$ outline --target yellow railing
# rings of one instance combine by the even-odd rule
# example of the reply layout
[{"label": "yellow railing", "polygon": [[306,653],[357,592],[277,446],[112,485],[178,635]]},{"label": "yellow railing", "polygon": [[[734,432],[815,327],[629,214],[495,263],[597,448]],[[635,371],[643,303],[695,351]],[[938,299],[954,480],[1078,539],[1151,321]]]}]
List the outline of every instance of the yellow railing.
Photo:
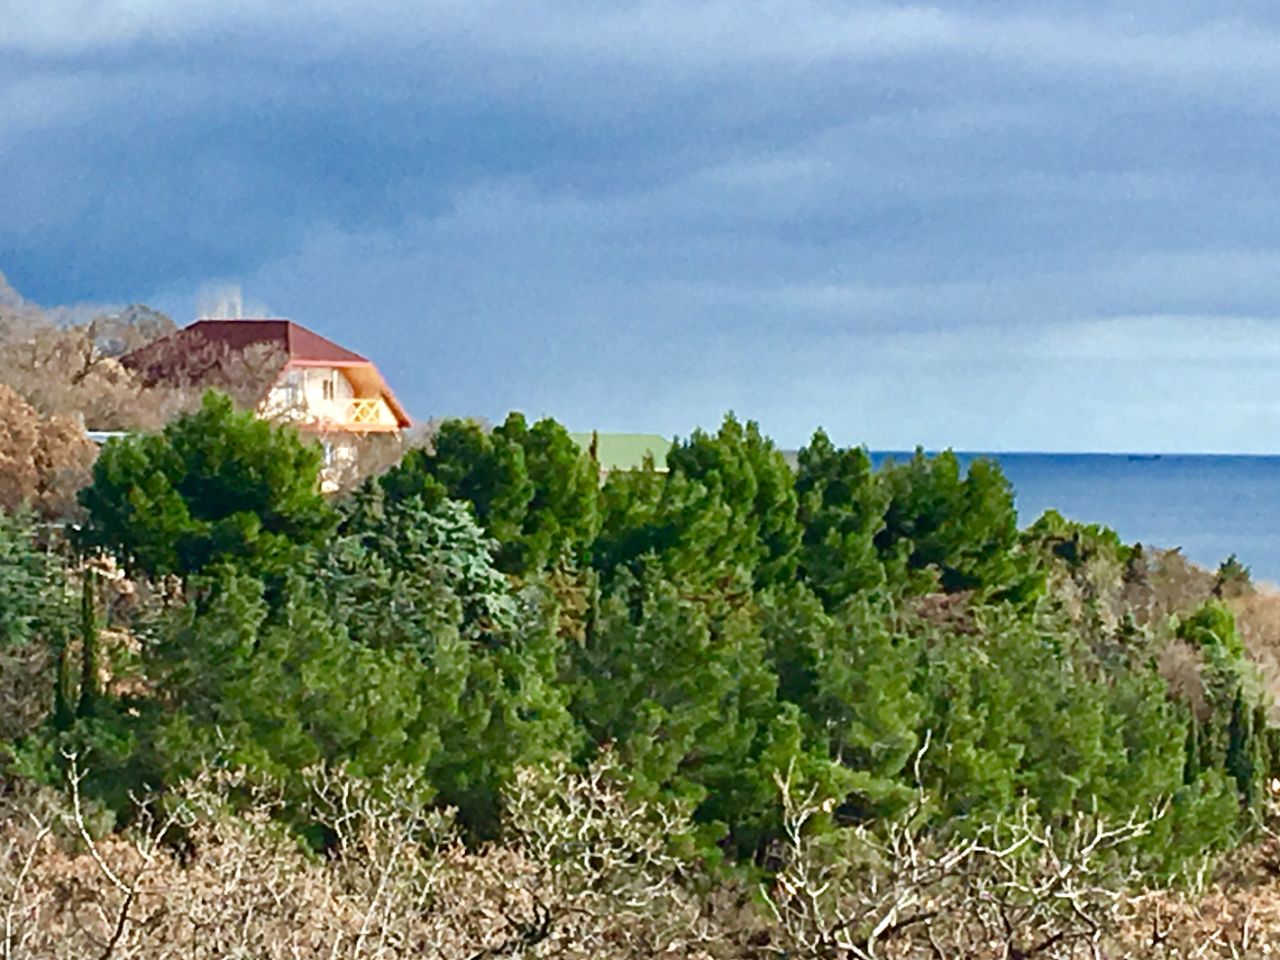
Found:
[{"label": "yellow railing", "polygon": [[380,430],[395,430],[398,424],[390,416],[381,398],[352,398],[345,399],[314,401],[308,404],[300,403],[292,406],[271,408],[262,411],[266,416],[294,422],[312,429],[335,429],[357,431]]},{"label": "yellow railing", "polygon": [[356,398],[349,401],[349,405],[345,422],[355,425],[359,424],[372,425],[377,425],[381,423],[380,409],[381,405],[381,400],[377,398]]}]

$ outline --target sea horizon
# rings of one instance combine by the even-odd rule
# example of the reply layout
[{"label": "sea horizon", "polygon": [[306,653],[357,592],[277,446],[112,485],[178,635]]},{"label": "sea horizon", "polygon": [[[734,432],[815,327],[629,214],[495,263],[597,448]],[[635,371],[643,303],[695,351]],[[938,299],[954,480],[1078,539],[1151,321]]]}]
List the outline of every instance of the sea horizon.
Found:
[{"label": "sea horizon", "polygon": [[[1249,567],[1255,580],[1280,583],[1280,498],[1280,454],[1235,454],[990,451],[953,451],[964,467],[979,458],[995,459],[1012,485],[1020,524],[1025,528],[1051,508],[1073,521],[1099,524],[1113,529],[1127,543],[1166,549],[1178,548],[1192,562],[1212,570],[1231,555]],[[870,450],[873,464],[912,456],[913,450]]]}]

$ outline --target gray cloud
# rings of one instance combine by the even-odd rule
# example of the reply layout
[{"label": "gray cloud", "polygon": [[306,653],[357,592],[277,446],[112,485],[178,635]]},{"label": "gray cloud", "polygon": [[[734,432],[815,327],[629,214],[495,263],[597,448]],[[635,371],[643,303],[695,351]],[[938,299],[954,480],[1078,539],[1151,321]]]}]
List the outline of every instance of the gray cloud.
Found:
[{"label": "gray cloud", "polygon": [[153,298],[182,317],[195,309],[198,290],[223,282],[377,356],[417,413],[552,412],[575,425],[685,432],[732,407],[796,444],[820,421],[849,441],[1001,448],[1261,449],[1280,427],[1274,357],[1280,349],[1280,202],[1268,187],[1279,157],[1280,15],[1262,3],[1234,5],[1229,16],[1181,3],[1105,5],[946,2],[927,6],[784,0],[603,4],[496,1],[289,4],[116,2],[0,5],[0,263],[19,289],[42,300]]}]

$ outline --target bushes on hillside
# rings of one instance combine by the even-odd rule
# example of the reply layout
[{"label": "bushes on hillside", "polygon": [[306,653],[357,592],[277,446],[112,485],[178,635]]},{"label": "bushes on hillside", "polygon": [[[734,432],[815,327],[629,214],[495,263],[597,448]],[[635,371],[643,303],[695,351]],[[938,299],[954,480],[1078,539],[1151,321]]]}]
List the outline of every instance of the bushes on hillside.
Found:
[{"label": "bushes on hillside", "polygon": [[235,562],[255,571],[285,571],[309,547],[324,541],[336,525],[337,515],[320,494],[316,478],[323,458],[318,445],[304,443],[291,428],[270,425],[247,412],[237,412],[228,397],[209,391],[199,411],[175,419],[160,432],[113,439],[104,447],[93,468],[93,482],[79,497],[89,516],[81,536],[84,545],[112,551],[129,570],[150,576],[190,576],[218,563]]},{"label": "bushes on hillside", "polygon": [[[559,424],[513,416],[492,433],[462,421],[443,424],[434,442],[335,506],[317,494],[318,455],[288,431],[258,423],[215,396],[159,433],[107,445],[83,500],[90,517],[81,543],[147,578],[181,577],[108,618],[94,580],[63,576],[61,617],[16,615],[13,628],[59,663],[80,656],[79,691],[93,690],[94,709],[60,714],[14,743],[15,768],[54,780],[67,750],[91,751],[93,772],[84,789],[121,815],[132,792],[176,783],[207,762],[226,762],[285,787],[281,815],[322,845],[332,839],[310,829],[301,769],[327,763],[375,783],[390,775],[417,777],[423,801],[451,806],[476,838],[501,834],[504,790],[520,768],[584,762],[610,746],[631,800],[686,808],[691,848],[701,859],[765,866],[786,825],[774,778],[782,769],[826,806],[822,829],[874,828],[914,807],[920,825],[963,840],[1019,814],[1053,830],[1084,813],[1123,821],[1134,809],[1169,808],[1133,845],[1148,869],[1168,875],[1246,830],[1276,761],[1262,693],[1224,607],[1209,606],[1171,621],[1158,598],[1177,566],[1051,514],[1020,534],[1008,484],[994,464],[923,455],[873,471],[865,450],[838,448],[820,431],[792,469],[754,424],[733,420],[672,447],[665,473],[655,464],[600,480]],[[35,603],[51,574],[17,548],[0,585]],[[1168,666],[1179,656],[1201,687],[1173,682]],[[83,595],[80,621],[66,620],[66,593]]]}]

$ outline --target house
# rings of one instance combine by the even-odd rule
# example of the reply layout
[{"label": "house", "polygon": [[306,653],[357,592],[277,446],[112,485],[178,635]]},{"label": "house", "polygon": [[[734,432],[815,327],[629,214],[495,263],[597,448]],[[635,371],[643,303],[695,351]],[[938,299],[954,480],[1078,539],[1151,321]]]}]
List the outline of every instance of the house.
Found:
[{"label": "house", "polygon": [[287,319],[202,319],[121,358],[121,362],[145,385],[198,389],[217,388],[230,394],[239,404],[270,420],[293,423],[299,430],[316,435],[324,445],[328,470],[332,474],[355,462],[360,440],[375,434],[398,434],[412,422],[373,362]]},{"label": "house", "polygon": [[666,457],[673,444],[671,440],[655,434],[639,434],[592,432],[571,433],[571,437],[580,448],[589,453],[598,465],[602,477],[613,471],[628,471],[641,469],[647,456],[652,459],[658,472],[667,472]]}]

